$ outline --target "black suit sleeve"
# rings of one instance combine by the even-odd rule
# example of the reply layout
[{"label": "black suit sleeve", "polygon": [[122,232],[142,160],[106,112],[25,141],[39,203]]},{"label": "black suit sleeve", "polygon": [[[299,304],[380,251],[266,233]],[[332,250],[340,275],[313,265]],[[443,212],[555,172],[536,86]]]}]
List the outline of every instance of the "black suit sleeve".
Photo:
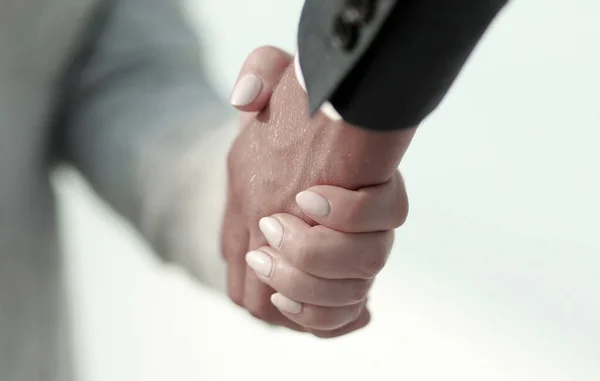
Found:
[{"label": "black suit sleeve", "polygon": [[392,130],[416,126],[438,106],[483,34],[508,0],[306,0],[299,27],[298,44],[299,59],[308,93],[311,113],[315,113],[325,101],[330,101],[346,122],[369,129]]}]

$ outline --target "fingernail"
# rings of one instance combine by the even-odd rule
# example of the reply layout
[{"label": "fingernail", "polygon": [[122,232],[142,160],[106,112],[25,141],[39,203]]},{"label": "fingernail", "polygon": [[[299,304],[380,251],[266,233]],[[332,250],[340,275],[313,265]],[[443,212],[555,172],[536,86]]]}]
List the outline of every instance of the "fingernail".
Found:
[{"label": "fingernail", "polygon": [[259,95],[263,85],[261,80],[257,75],[250,74],[241,78],[236,85],[233,91],[231,96],[230,103],[234,106],[245,106],[253,102],[257,97]]},{"label": "fingernail", "polygon": [[280,247],[283,237],[283,228],[277,219],[270,217],[265,217],[260,219],[259,223],[259,227],[262,232],[267,240],[270,246],[276,248]]},{"label": "fingernail", "polygon": [[270,277],[272,270],[273,265],[273,261],[271,257],[267,254],[263,252],[259,251],[251,251],[246,254],[246,262],[250,268],[260,275],[266,277]]},{"label": "fingernail", "polygon": [[297,314],[301,312],[302,308],[302,304],[292,300],[286,297],[279,293],[276,293],[271,296],[271,301],[274,306],[280,310],[287,313],[293,314]]},{"label": "fingernail", "polygon": [[296,202],[303,210],[309,214],[320,217],[326,217],[330,212],[330,205],[328,201],[323,197],[317,193],[312,191],[303,191],[296,195]]}]

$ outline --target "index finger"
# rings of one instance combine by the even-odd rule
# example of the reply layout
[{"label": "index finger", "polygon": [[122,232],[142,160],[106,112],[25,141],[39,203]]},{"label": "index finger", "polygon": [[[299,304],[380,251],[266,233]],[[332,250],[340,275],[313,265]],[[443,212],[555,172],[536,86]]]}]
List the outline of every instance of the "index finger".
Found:
[{"label": "index finger", "polygon": [[347,233],[365,233],[389,230],[400,227],[405,221],[408,215],[408,199],[403,180],[400,174],[397,170],[393,177],[388,181],[380,185],[363,188],[355,191],[334,186],[322,185],[312,187],[305,191],[299,193],[296,197],[297,204],[308,217],[317,223],[331,229]]}]

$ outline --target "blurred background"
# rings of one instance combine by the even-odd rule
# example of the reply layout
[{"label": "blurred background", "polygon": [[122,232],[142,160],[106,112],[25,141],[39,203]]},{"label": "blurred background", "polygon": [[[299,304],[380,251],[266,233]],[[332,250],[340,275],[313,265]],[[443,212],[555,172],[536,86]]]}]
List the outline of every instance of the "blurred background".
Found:
[{"label": "blurred background", "polygon": [[[600,380],[600,140],[599,71],[600,65],[600,3],[594,0],[550,1],[514,0],[489,31],[441,107],[424,123],[402,166],[411,199],[411,214],[408,222],[398,233],[393,257],[375,286],[372,299],[373,322],[367,329],[337,340],[324,341],[267,327],[253,320],[217,292],[191,279],[178,269],[162,265],[135,233],[91,194],[86,184],[74,172],[57,172],[55,184],[60,198],[64,242],[67,250],[78,368],[83,381],[238,380],[363,380],[546,380],[585,381]],[[293,51],[302,0],[187,0],[187,11],[205,46],[204,58],[214,84],[226,101],[244,58],[257,45],[272,44]],[[208,182],[219,205],[223,167],[216,167]],[[228,148],[226,137],[210,159],[217,163]],[[218,207],[208,212],[217,232],[220,216]],[[233,136],[235,120],[224,128],[224,136]],[[217,248],[215,234],[209,236],[207,246]]]}]

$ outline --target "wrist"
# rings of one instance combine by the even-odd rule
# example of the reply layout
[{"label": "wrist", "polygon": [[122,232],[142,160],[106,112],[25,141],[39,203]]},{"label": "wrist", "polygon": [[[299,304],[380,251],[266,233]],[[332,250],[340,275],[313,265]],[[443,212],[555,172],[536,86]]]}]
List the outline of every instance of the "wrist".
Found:
[{"label": "wrist", "polygon": [[348,164],[354,167],[356,172],[361,177],[362,186],[379,184],[387,181],[393,176],[406,152],[417,129],[415,128],[383,132],[364,129],[344,122],[337,123],[332,129],[337,129],[337,142],[347,152]]},{"label": "wrist", "polygon": [[[385,132],[368,130],[353,126],[344,122],[342,117],[330,102],[326,102],[322,106],[320,110],[322,114],[332,121],[341,122],[338,128],[342,128],[343,140],[349,139],[355,140],[356,144],[363,145],[361,147],[372,164],[368,162],[364,163],[365,166],[377,166],[375,173],[380,172],[384,168],[389,168],[393,167],[395,171],[407,149],[414,135],[416,128]],[[299,58],[299,53],[297,52],[294,59],[294,67],[295,77],[300,87],[307,93],[307,89]]]},{"label": "wrist", "polygon": [[386,182],[393,176],[414,135],[415,129],[409,129],[385,132],[365,129],[347,123],[342,120],[333,121],[321,111],[311,118],[306,107],[306,94],[302,87],[302,80],[294,73],[295,69],[292,64],[286,71],[271,98],[271,108],[266,114],[270,116],[276,115],[273,110],[285,110],[286,123],[271,125],[272,130],[269,149],[283,152],[298,151],[297,157],[304,155],[315,158],[307,161],[311,171],[320,173],[320,180],[325,184],[339,186],[349,189],[357,189]]}]

